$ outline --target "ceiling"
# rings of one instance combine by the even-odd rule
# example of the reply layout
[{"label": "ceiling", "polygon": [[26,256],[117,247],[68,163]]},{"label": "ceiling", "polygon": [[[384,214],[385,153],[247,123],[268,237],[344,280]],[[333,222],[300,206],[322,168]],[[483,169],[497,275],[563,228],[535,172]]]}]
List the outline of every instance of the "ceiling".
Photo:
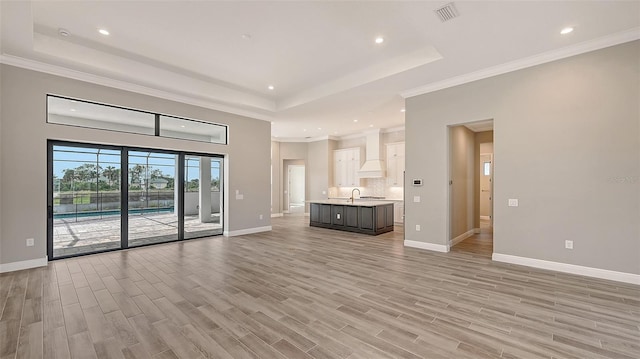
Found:
[{"label": "ceiling", "polygon": [[[433,11],[446,1],[326,2],[108,1],[3,1],[0,5],[2,15],[0,60],[4,63],[31,68],[270,121],[274,139],[286,140],[351,135],[372,128],[393,128],[404,126],[404,96],[409,96],[627,41],[640,38],[640,1],[593,1],[545,2],[486,1],[454,2],[460,16],[443,23]],[[568,26],[576,28],[571,34],[561,35],[560,30]],[[111,32],[107,37],[97,32],[102,28]],[[375,44],[376,37],[384,37],[384,43]],[[65,29],[69,36],[62,36],[59,29]]]}]

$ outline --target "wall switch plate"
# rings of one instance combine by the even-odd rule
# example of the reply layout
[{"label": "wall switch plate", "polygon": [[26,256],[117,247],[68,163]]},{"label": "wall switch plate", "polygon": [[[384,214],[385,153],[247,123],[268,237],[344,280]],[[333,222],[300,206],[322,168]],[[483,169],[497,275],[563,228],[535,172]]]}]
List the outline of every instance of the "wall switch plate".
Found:
[{"label": "wall switch plate", "polygon": [[565,248],[568,249],[573,249],[573,241],[571,240],[565,240]]},{"label": "wall switch plate", "polygon": [[518,207],[519,203],[518,204],[518,199],[509,199],[508,202],[508,206],[511,207]]},{"label": "wall switch plate", "polygon": [[417,225],[415,226],[416,230],[417,231],[421,231],[421,225]]},{"label": "wall switch plate", "polygon": [[34,246],[34,238],[27,238],[26,241],[26,246],[31,247],[29,246]]},{"label": "wall switch plate", "polygon": [[414,196],[413,198],[413,202],[420,202],[421,199],[420,196]]},{"label": "wall switch plate", "polygon": [[341,218],[341,214],[339,213],[337,213],[336,216],[338,220]]},{"label": "wall switch plate", "polygon": [[260,221],[261,220],[263,219],[263,215],[261,213],[259,216]]}]

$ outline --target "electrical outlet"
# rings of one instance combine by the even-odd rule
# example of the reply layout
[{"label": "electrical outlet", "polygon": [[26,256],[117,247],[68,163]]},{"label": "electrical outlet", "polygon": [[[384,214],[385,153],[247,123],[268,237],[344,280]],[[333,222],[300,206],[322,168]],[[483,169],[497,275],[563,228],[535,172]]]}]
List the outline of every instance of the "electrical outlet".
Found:
[{"label": "electrical outlet", "polygon": [[420,196],[414,196],[413,198],[413,202],[420,202],[421,199]]},{"label": "electrical outlet", "polygon": [[518,199],[508,199],[508,206],[511,207],[518,207],[519,203],[518,204]]},{"label": "electrical outlet", "polygon": [[27,238],[26,241],[26,246],[31,247],[29,246],[34,246],[34,238]]},{"label": "electrical outlet", "polygon": [[573,249],[573,241],[571,240],[565,240],[565,248],[568,249]]},{"label": "electrical outlet", "polygon": [[417,225],[415,226],[416,230],[417,231],[421,231],[421,225]]}]

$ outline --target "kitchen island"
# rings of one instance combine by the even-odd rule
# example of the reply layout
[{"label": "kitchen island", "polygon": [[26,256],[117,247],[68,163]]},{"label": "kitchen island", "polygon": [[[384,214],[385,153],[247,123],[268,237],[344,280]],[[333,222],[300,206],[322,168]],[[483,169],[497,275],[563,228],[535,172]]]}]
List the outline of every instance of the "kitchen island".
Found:
[{"label": "kitchen island", "polygon": [[394,206],[393,202],[381,201],[359,201],[351,202],[351,200],[318,200],[316,201],[310,201],[310,226],[320,227],[366,234],[375,235],[388,232],[393,231],[394,227]]}]

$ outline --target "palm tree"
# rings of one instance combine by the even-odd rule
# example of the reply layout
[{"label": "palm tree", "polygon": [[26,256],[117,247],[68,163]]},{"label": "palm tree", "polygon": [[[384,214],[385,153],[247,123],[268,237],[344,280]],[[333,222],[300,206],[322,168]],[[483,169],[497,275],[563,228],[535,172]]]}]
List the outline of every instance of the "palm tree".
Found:
[{"label": "palm tree", "polygon": [[108,166],[104,169],[103,174],[108,181],[109,187],[113,186],[114,183],[118,181],[120,170],[112,166]]}]

